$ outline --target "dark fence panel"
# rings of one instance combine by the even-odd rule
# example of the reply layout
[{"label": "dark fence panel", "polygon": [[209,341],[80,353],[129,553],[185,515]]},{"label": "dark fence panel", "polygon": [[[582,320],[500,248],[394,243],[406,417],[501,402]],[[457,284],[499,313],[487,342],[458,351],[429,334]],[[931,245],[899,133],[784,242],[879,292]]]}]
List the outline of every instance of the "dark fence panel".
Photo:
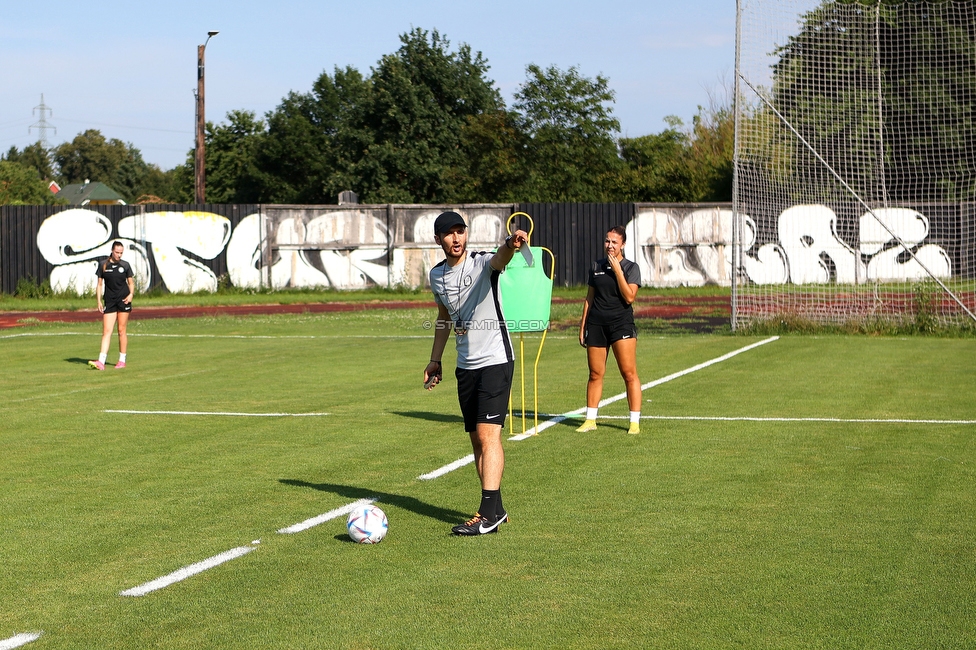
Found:
[{"label": "dark fence panel", "polygon": [[604,256],[603,242],[609,229],[617,225],[624,226],[635,216],[635,204],[629,203],[521,203],[518,209],[532,217],[535,227],[531,240],[532,246],[542,246],[550,249],[556,258],[554,284],[561,286],[572,286],[585,285],[590,263]]},{"label": "dark fence panel", "polygon": [[37,232],[42,222],[52,213],[51,206],[4,206],[0,211],[0,290],[8,294],[13,294],[20,278],[32,278],[39,282],[48,278],[53,267],[37,251]]}]

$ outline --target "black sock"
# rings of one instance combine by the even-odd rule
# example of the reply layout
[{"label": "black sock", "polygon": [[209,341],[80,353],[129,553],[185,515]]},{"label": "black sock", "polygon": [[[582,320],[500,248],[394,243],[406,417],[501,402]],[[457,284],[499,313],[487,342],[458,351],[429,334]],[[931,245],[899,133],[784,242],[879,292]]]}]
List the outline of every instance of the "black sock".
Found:
[{"label": "black sock", "polygon": [[500,516],[504,514],[507,514],[502,504],[502,500],[501,493],[499,488],[495,505],[496,516]]},{"label": "black sock", "polygon": [[497,504],[500,502],[500,490],[484,490],[483,488],[481,503],[478,513],[485,518],[492,518],[496,517]]}]

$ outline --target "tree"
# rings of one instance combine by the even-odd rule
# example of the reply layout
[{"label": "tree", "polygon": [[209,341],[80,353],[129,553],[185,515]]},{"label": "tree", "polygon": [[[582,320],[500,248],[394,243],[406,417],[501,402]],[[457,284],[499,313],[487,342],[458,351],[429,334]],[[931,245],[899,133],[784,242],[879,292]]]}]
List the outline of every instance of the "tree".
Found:
[{"label": "tree", "polygon": [[128,202],[133,202],[142,195],[162,193],[171,195],[173,191],[172,175],[161,171],[158,166],[146,163],[138,149],[115,138],[108,140],[97,129],[89,129],[77,135],[72,141],[64,143],[53,149],[53,158],[65,183],[79,183],[87,180],[103,182],[117,192]]},{"label": "tree", "polygon": [[678,117],[668,116],[665,120],[670,126],[660,133],[633,138],[620,138],[620,155],[626,166],[614,173],[605,176],[604,181],[613,199],[620,201],[659,202],[679,202],[691,200],[694,193],[693,171],[689,165],[690,135],[680,130],[682,123]]},{"label": "tree", "polygon": [[[206,124],[206,198],[209,203],[250,203],[258,201],[261,190],[261,176],[256,166],[257,148],[266,132],[264,122],[256,118],[254,112],[234,110],[227,114],[228,123],[215,126],[211,123]],[[192,157],[187,161],[192,173]]]},{"label": "tree", "polygon": [[713,106],[709,108],[699,107],[699,113],[694,117],[689,157],[689,166],[692,171],[693,181],[693,201],[724,202],[732,202],[733,163],[735,130],[734,113],[730,105]]},{"label": "tree", "polygon": [[336,68],[333,76],[325,72],[317,79],[310,93],[290,93],[275,110],[267,115],[267,134],[256,143],[256,168],[261,177],[260,199],[266,201],[284,203],[321,203],[334,202],[339,191],[353,188],[362,194],[362,188],[350,174],[350,169],[369,147],[369,136],[362,129],[363,115],[369,103],[370,85],[356,69],[348,67],[344,69]]},{"label": "tree", "polygon": [[469,189],[457,171],[465,167],[475,139],[469,139],[467,149],[462,135],[472,119],[503,107],[500,95],[487,75],[488,66],[482,56],[463,43],[453,52],[449,41],[436,31],[416,29],[402,36],[399,51],[382,57],[368,78],[349,67],[320,75],[310,93],[290,93],[267,118],[269,132],[258,148],[258,168],[264,176],[263,198],[274,201],[333,202],[340,191],[352,188],[366,202],[450,202]]},{"label": "tree", "polygon": [[520,117],[517,113],[501,108],[468,117],[467,122],[462,129],[460,138],[462,155],[460,164],[451,171],[453,176],[448,183],[454,188],[454,201],[467,203],[488,202],[516,202],[520,200],[528,169],[525,153],[528,139],[521,126]]},{"label": "tree", "polygon": [[[829,1],[805,15],[802,30],[777,51],[779,59],[773,67],[772,102],[805,139],[866,201],[963,200],[976,197],[976,185],[971,164],[976,121],[976,75],[973,52],[976,47],[976,31],[969,13],[955,10],[955,3],[901,2],[897,4]],[[752,124],[766,136],[766,148],[757,155],[767,177],[778,178],[784,161],[805,160],[803,173],[810,185],[837,185],[832,176],[781,124],[776,131],[768,125],[777,124],[763,111],[752,117]]]},{"label": "tree", "polygon": [[663,202],[729,202],[732,198],[734,127],[734,114],[730,107],[713,101],[708,109],[699,106],[691,130],[685,130],[682,120],[675,116],[665,117],[668,128],[657,134],[619,140],[620,156],[625,164],[623,168],[604,177],[608,194],[616,201]]},{"label": "tree", "polygon": [[448,202],[457,194],[453,171],[465,165],[462,135],[469,118],[500,109],[503,104],[499,93],[487,75],[488,66],[480,52],[473,54],[469,46],[462,43],[456,52],[450,52],[450,42],[435,30],[431,34],[419,28],[401,36],[402,45],[395,54],[384,56],[372,73],[370,103],[364,126],[374,135],[369,149],[353,169],[364,185],[364,194],[380,201]]},{"label": "tree", "polygon": [[[171,203],[190,202],[192,200],[182,201],[181,197],[180,174],[183,166],[178,166],[170,170],[164,171],[154,164],[149,164],[146,172],[142,177],[139,185],[133,194],[135,203]],[[192,184],[190,192],[192,196]]]},{"label": "tree", "polygon": [[[455,51],[440,33],[415,29],[400,36],[401,46],[395,53],[383,56],[367,77],[350,66],[321,74],[308,93],[290,92],[263,122],[246,111],[231,111],[226,124],[207,126],[207,199],[220,202],[333,203],[342,190],[355,190],[364,203],[449,203],[539,201],[683,201],[728,200],[731,196],[732,121],[729,109],[701,109],[688,133],[676,117],[661,134],[614,140],[620,126],[612,111],[614,96],[605,77],[585,78],[575,66],[566,71],[529,65],[512,110],[507,108],[489,77],[487,61],[463,42]],[[192,157],[173,172],[181,199],[189,202],[192,191]]]},{"label": "tree", "polygon": [[16,162],[35,169],[42,180],[53,180],[55,176],[52,164],[51,153],[47,150],[38,142],[24,147],[23,151],[18,151],[16,146],[12,146],[3,159],[13,162]]},{"label": "tree", "polygon": [[611,104],[615,95],[609,88],[608,79],[599,75],[593,80],[582,76],[575,66],[564,72],[553,66],[544,70],[534,64],[527,66],[527,79],[515,94],[515,107],[522,115],[522,127],[528,136],[527,157],[530,169],[525,201],[602,201],[607,196],[600,178],[619,169],[621,165],[614,136],[619,130],[619,121],[613,117]]},{"label": "tree", "polygon": [[0,205],[34,205],[51,204],[55,202],[53,193],[49,191],[46,184],[38,177],[37,170],[21,163],[8,160],[0,160]]},{"label": "tree", "polygon": [[125,144],[117,139],[107,140],[98,129],[88,129],[75,137],[72,141],[64,143],[54,148],[53,155],[61,176],[66,183],[78,183],[87,180],[103,182],[110,185],[116,174],[128,157],[129,152]]}]

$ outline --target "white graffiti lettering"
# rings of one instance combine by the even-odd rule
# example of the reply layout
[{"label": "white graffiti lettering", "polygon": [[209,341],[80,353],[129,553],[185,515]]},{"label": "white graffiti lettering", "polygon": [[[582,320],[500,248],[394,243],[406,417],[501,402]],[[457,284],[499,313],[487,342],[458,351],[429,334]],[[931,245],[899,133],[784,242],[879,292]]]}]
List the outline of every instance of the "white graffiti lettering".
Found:
[{"label": "white graffiti lettering", "polygon": [[[789,267],[785,251],[777,244],[764,244],[757,249],[753,256],[744,252],[751,250],[756,241],[756,224],[750,216],[742,214],[740,220],[741,258],[738,262],[749,280],[758,285],[768,285],[785,284],[789,277]],[[727,277],[732,278],[732,245],[724,249]],[[721,210],[723,219],[731,227],[733,215],[731,210]]]},{"label": "white graffiti lettering", "polygon": [[[868,280],[913,280],[928,277],[927,268],[935,277],[946,278],[951,276],[951,262],[946,252],[937,245],[919,245],[929,234],[928,218],[914,210],[903,208],[883,208],[860,216],[860,252],[871,257],[867,267]],[[897,235],[909,248],[914,248],[914,257],[909,256],[905,248],[900,245],[893,235]]]},{"label": "white graffiti lettering", "polygon": [[[113,239],[111,222],[104,216],[94,211],[82,209],[70,209],[52,215],[43,221],[37,232],[37,246],[44,259],[54,266],[49,278],[52,289],[58,292],[70,291],[80,294],[93,292],[97,283],[96,271],[98,259],[108,257],[111,252]],[[151,274],[146,251],[140,243],[119,236],[118,240],[125,246],[127,259],[131,265],[137,286],[143,288],[150,286]]]},{"label": "white graffiti lettering", "polygon": [[262,262],[267,247],[266,236],[266,223],[261,214],[250,214],[243,218],[234,230],[226,249],[228,273],[231,284],[236,287],[253,289],[268,285],[267,273],[262,272],[263,267]]},{"label": "white graffiti lettering", "polygon": [[200,291],[213,292],[217,290],[217,277],[208,267],[184,253],[191,254],[202,259],[213,259],[223,252],[230,238],[231,224],[227,218],[212,213],[192,212],[154,212],[123,218],[118,225],[119,235],[138,241],[146,241],[161,278],[170,291],[191,293]]},{"label": "white graffiti lettering", "polygon": [[[949,255],[939,245],[922,243],[929,234],[928,218],[916,211],[900,208],[879,209],[860,217],[858,249],[854,249],[837,234],[837,214],[824,205],[797,205],[784,210],[777,220],[778,241],[763,244],[756,248],[757,225],[749,215],[740,214],[741,253],[738,263],[745,280],[761,285],[794,284],[850,283],[870,281],[901,281],[922,278],[928,275],[922,265],[936,277],[951,277],[951,265]],[[640,266],[643,284],[650,286],[694,286],[711,283],[728,286],[732,278],[732,210],[710,208],[684,213],[660,209],[643,210],[627,224],[627,252]],[[879,218],[913,250],[914,259],[879,222]]]},{"label": "white graffiti lettering", "polygon": [[[271,208],[245,216],[233,230],[228,218],[205,212],[147,212],[121,218],[114,233],[111,220],[94,210],[71,208],[50,216],[39,227],[36,240],[41,255],[54,267],[49,277],[53,290],[85,293],[94,290],[96,261],[109,255],[112,240],[122,241],[140,289],[152,286],[152,260],[161,283],[171,292],[216,291],[218,279],[204,262],[225,255],[230,282],[237,287],[330,287],[349,289],[370,286],[424,286],[429,270],[444,257],[433,241],[433,223],[441,208],[413,213],[404,225],[387,225],[388,214],[371,209]],[[759,230],[753,217],[740,213],[738,271],[741,278],[759,285],[843,283],[913,280],[929,276],[951,278],[952,266],[948,253],[938,244],[925,243],[930,233],[929,219],[913,208],[882,208],[860,215],[856,233],[848,235],[854,247],[838,234],[838,217],[825,205],[795,205],[784,210],[759,240]],[[639,265],[644,286],[728,285],[732,282],[733,212],[727,208],[711,207],[687,211],[677,208],[643,208],[626,226],[626,255]],[[469,245],[476,250],[495,247],[504,234],[506,208],[485,208],[466,214],[469,224]],[[390,246],[395,235],[399,244]]]},{"label": "white graffiti lettering", "polygon": [[790,280],[795,284],[808,284],[827,283],[833,280],[839,283],[852,283],[865,278],[866,270],[857,253],[836,234],[836,214],[830,208],[820,205],[798,205],[781,212],[778,223],[778,230],[781,244],[789,261]]}]

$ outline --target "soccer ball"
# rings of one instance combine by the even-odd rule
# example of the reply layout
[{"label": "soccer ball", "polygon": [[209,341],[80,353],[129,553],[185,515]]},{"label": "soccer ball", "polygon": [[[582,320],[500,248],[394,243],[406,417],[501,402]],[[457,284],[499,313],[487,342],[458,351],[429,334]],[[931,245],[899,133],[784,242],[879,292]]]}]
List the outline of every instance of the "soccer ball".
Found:
[{"label": "soccer ball", "polygon": [[353,541],[363,544],[373,544],[381,542],[388,531],[388,521],[384,512],[378,507],[372,504],[356,507],[348,516],[347,525],[348,532]]}]

